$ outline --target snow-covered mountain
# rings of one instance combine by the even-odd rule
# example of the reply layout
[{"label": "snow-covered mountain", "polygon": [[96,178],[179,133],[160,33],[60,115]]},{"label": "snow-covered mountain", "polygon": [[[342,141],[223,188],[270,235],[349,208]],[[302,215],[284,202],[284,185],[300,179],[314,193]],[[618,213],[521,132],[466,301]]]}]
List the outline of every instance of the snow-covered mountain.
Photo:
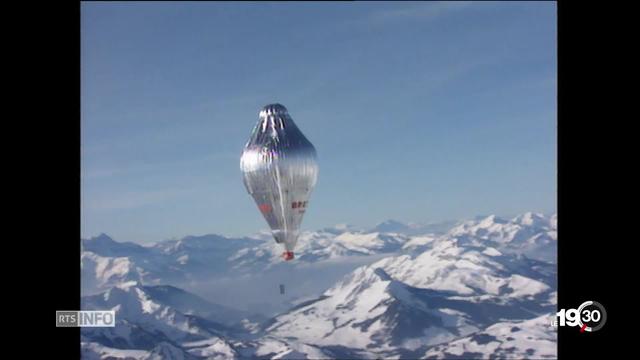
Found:
[{"label": "snow-covered mountain", "polygon": [[[143,350],[125,349],[109,347],[96,342],[88,342],[83,340],[81,343],[81,358],[85,360],[176,360],[190,360],[203,359],[200,357],[194,356],[170,343],[166,342],[161,342],[156,346],[148,350]],[[233,353],[226,353],[225,356],[211,357],[213,359],[226,359],[233,358]]]},{"label": "snow-covered mountain", "polygon": [[492,215],[479,220],[467,221],[453,228],[447,233],[447,237],[454,237],[473,245],[492,246],[504,252],[523,254],[529,257],[552,262],[556,262],[557,246],[557,214],[547,217],[542,214],[529,212],[509,220]]},{"label": "snow-covered mountain", "polygon": [[[455,244],[441,245],[412,259],[407,255],[385,259],[357,269],[318,298],[303,304],[277,317],[266,327],[266,332],[279,338],[291,339],[323,348],[343,349],[345,356],[390,356],[415,357],[418,352],[437,344],[446,343],[478,331],[505,319],[525,319],[554,311],[555,307],[554,288],[534,278],[547,280],[549,274],[533,269],[522,274],[511,262],[519,259],[513,255],[500,255],[501,260],[497,261],[477,250],[460,251]],[[530,261],[521,256],[520,261]]]},{"label": "snow-covered mountain", "polygon": [[[320,358],[462,358],[472,357],[543,358],[555,356],[556,333],[547,324],[547,317],[556,311],[556,268],[557,216],[527,213],[508,220],[493,215],[432,227],[387,220],[369,231],[346,225],[301,233],[295,259],[284,263],[281,258],[282,249],[266,231],[244,238],[229,238],[218,235],[193,236],[144,246],[117,242],[104,235],[82,241],[82,269],[83,309],[115,309],[117,322],[116,328],[86,328],[82,330],[83,359],[135,359]],[[277,309],[280,313],[269,320],[234,308],[248,301],[256,302],[250,309]],[[277,294],[278,283],[287,283],[287,295]],[[211,298],[231,300],[230,306],[217,305]]]},{"label": "snow-covered mountain", "polygon": [[[341,258],[351,256],[391,253],[399,250],[409,237],[405,235],[392,233],[368,233],[349,231],[338,233],[326,231],[319,231],[315,232],[304,232],[300,235],[296,249],[296,258],[293,262],[300,262],[311,263],[323,260]],[[282,246],[269,238],[255,246],[242,249],[231,256],[229,260],[233,262],[232,268],[253,270],[254,266],[270,267],[281,263]]]},{"label": "snow-covered mountain", "polygon": [[[280,245],[275,243],[267,231],[250,237],[240,238],[229,238],[218,235],[190,236],[179,240],[162,241],[149,246],[116,242],[105,234],[89,239],[82,240],[82,281],[84,293],[99,292],[124,281],[137,281],[147,284],[171,284],[180,286],[187,282],[196,282],[214,277],[226,276],[230,271],[251,273],[282,264]],[[426,250],[436,238],[455,238],[461,243],[477,246],[489,246],[505,253],[523,254],[531,258],[555,262],[557,231],[557,216],[545,217],[541,214],[527,213],[509,220],[504,220],[496,216],[489,216],[482,219],[463,222],[443,234],[427,231],[428,226],[405,224],[390,219],[372,230],[394,230],[390,232],[357,230],[352,226],[345,225],[318,231],[306,231],[301,234],[293,263],[310,263],[341,258]]]},{"label": "snow-covered mountain", "polygon": [[95,237],[81,240],[81,247],[83,252],[86,251],[94,253],[106,257],[125,257],[147,255],[150,253],[149,249],[137,244],[129,242],[117,242],[104,233],[103,233]]},{"label": "snow-covered mountain", "polygon": [[[199,301],[196,296],[191,297],[185,292],[179,289],[169,287],[157,288],[142,286],[134,282],[130,282],[113,287],[104,293],[82,298],[82,310],[115,310],[118,326],[114,328],[89,328],[83,329],[83,335],[92,337],[101,336],[107,337],[114,344],[125,344],[134,348],[147,344],[136,342],[142,338],[132,333],[137,331],[151,333],[163,334],[167,339],[180,340],[200,339],[220,334],[228,329],[224,325],[188,314],[196,308],[206,313],[224,311],[224,309],[213,307],[207,307],[205,300]],[[167,304],[167,298],[172,303],[182,307],[182,311],[175,307]],[[124,333],[122,328],[127,328],[132,331]]]},{"label": "snow-covered mountain", "polygon": [[430,348],[423,357],[429,359],[440,359],[463,358],[486,359],[496,358],[505,359],[523,359],[527,358],[538,359],[552,359],[557,358],[557,330],[549,325],[549,319],[554,315],[551,313],[527,320],[499,322],[483,330],[445,344]]},{"label": "snow-covered mountain", "polygon": [[[83,328],[81,332],[82,359],[161,359],[165,360],[182,359],[284,358],[331,358],[332,354],[313,346],[289,341],[268,336],[259,337],[252,331],[242,332],[242,326],[250,320],[235,321],[244,314],[236,310],[225,308],[208,302],[183,290],[168,286],[143,286],[133,281],[113,287],[104,293],[82,298],[82,310],[116,310],[116,326],[112,328]],[[226,319],[227,325],[216,322],[206,318]]]},{"label": "snow-covered mountain", "polygon": [[487,247],[464,245],[456,238],[442,238],[434,241],[430,249],[415,256],[403,255],[386,258],[372,265],[383,268],[396,279],[412,286],[454,292],[463,296],[498,296],[508,298],[520,297],[533,299],[546,293],[555,286],[555,266],[545,262],[529,259],[525,257],[511,254],[504,254],[492,247]]},{"label": "snow-covered mountain", "polygon": [[248,238],[228,238],[217,235],[189,236],[179,240],[171,240],[159,242],[147,247],[131,243],[120,243],[103,234],[96,237],[82,240],[82,255],[81,260],[83,293],[87,294],[101,291],[123,282],[136,281],[149,285],[156,284],[179,284],[206,279],[226,273],[229,269],[228,259],[237,251],[265,241]]},{"label": "snow-covered mountain", "polygon": [[389,219],[378,224],[367,232],[397,233],[411,236],[427,234],[441,235],[445,233],[455,226],[459,224],[459,221],[446,221],[427,223],[404,223],[393,219]]},{"label": "snow-covered mountain", "polygon": [[254,273],[277,267],[316,263],[320,261],[378,254],[392,253],[401,249],[402,245],[410,239],[407,235],[397,234],[352,232],[346,231],[339,233],[325,231],[305,232],[300,235],[295,260],[284,264],[281,257],[283,247],[274,241],[269,233],[259,234],[252,238],[228,238],[217,235],[210,235],[159,242],[147,247],[129,243],[119,243],[104,235],[82,241],[83,249],[81,260],[83,293],[87,294],[100,292],[120,283],[130,281],[136,281],[146,284],[169,284],[181,286],[187,283],[194,283],[241,273]]},{"label": "snow-covered mountain", "polygon": [[[164,359],[186,358],[197,358],[187,351],[198,341],[211,341],[215,339],[226,344],[224,338],[238,336],[240,329],[222,323],[239,323],[244,314],[239,311],[212,304],[194,295],[173,287],[165,286],[148,287],[134,282],[129,282],[113,287],[104,293],[82,298],[82,310],[115,310],[116,326],[104,328],[83,328],[81,332],[84,350],[88,358],[104,356],[111,356],[117,358],[118,351],[126,351],[120,355],[143,359],[160,358]],[[202,350],[197,350],[195,355],[200,354]],[[130,353],[136,350],[144,351]]]},{"label": "snow-covered mountain", "polygon": [[125,256],[119,257],[107,257],[98,255],[90,251],[83,251],[81,257],[81,267],[82,273],[81,280],[83,289],[100,289],[109,288],[117,285],[123,283],[134,281],[138,282],[142,281],[142,276],[137,267],[130,258]]},{"label": "snow-covered mountain", "polygon": [[423,342],[453,339],[460,330],[463,336],[479,328],[473,324],[465,321],[460,317],[449,316],[445,313],[431,307],[414,289],[394,280],[380,268],[363,267],[358,269],[347,277],[340,283],[328,290],[318,299],[301,305],[278,317],[265,329],[270,335],[280,338],[292,339],[296,341],[323,347],[349,349],[349,352],[369,356],[393,350],[400,346],[405,346],[413,341]]},{"label": "snow-covered mountain", "polygon": [[398,233],[404,233],[409,231],[413,228],[410,224],[406,224],[396,220],[390,219],[377,224],[370,232],[375,232]]}]

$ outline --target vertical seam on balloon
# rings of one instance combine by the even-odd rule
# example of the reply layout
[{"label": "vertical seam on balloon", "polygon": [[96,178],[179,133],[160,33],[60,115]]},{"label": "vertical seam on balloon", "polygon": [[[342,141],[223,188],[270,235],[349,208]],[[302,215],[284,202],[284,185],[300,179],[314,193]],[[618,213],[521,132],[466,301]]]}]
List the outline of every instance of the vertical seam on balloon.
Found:
[{"label": "vertical seam on balloon", "polygon": [[277,163],[275,167],[276,171],[276,186],[277,184],[280,200],[281,210],[282,216],[284,223],[284,230],[285,238],[283,242],[285,243],[285,248],[287,244],[286,239],[286,237],[288,224],[287,223],[287,217],[286,219],[285,213],[282,192],[280,184],[280,180],[279,163]]}]

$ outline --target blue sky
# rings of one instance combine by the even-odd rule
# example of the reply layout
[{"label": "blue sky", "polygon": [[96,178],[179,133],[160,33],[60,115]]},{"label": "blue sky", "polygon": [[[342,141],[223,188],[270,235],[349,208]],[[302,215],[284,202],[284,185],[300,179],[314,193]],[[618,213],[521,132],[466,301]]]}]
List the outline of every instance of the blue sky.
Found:
[{"label": "blue sky", "polygon": [[81,75],[82,237],[89,237],[104,232],[121,241],[146,242],[202,234],[247,235],[267,227],[242,183],[238,157],[263,105],[278,101],[286,106],[296,123],[318,150],[320,177],[303,222],[303,229],[316,229],[341,223],[368,226],[390,218],[406,221],[427,222],[474,217],[480,214],[511,215],[527,211],[556,212],[556,6],[554,2],[347,2],[321,3],[141,2],[137,3],[87,2],[81,4]]}]

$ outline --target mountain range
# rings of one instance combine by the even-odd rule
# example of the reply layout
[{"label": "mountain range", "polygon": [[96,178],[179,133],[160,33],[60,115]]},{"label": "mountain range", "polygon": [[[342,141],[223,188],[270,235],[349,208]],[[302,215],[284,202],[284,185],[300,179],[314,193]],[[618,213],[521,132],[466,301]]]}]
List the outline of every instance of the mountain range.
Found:
[{"label": "mountain range", "polygon": [[[242,238],[230,238],[218,235],[193,236],[146,245],[117,242],[105,234],[82,240],[82,309],[115,309],[117,322],[115,328],[82,328],[82,358],[107,359],[346,358],[555,358],[556,333],[547,320],[556,310],[556,268],[557,216],[528,213],[505,220],[493,215],[471,220],[424,225],[387,221],[367,230],[345,225],[301,233],[295,260],[284,263],[279,256],[282,250],[265,232]],[[278,284],[286,285],[286,294],[278,294]]]}]

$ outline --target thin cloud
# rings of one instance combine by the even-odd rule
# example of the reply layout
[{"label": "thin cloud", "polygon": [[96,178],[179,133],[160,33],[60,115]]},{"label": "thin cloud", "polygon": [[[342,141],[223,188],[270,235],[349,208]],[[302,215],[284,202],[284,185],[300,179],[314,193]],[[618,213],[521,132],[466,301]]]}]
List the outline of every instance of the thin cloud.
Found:
[{"label": "thin cloud", "polygon": [[417,5],[408,6],[397,8],[380,10],[369,13],[366,17],[355,21],[354,24],[365,25],[382,25],[395,22],[416,19],[424,21],[429,21],[434,20],[448,14],[467,8],[472,5],[472,1],[445,1],[441,2],[431,2],[421,3]]}]

